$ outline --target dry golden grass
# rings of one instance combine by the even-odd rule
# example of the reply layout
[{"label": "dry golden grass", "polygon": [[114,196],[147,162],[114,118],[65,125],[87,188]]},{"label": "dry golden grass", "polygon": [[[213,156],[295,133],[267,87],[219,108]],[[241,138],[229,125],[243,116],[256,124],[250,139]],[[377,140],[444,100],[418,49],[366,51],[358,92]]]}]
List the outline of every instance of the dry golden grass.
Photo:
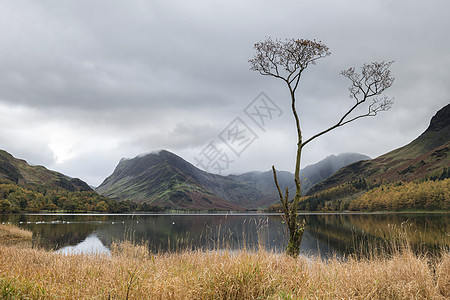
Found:
[{"label": "dry golden grass", "polygon": [[48,251],[12,246],[0,246],[0,298],[7,299],[445,299],[450,297],[450,253],[432,260],[425,257],[418,257],[407,250],[389,257],[365,259],[350,258],[345,261],[334,259],[326,261],[303,258],[294,259],[284,255],[261,251],[257,252],[243,251],[238,252],[216,251],[211,252],[191,251],[169,254],[149,255],[146,247],[123,243],[112,246],[112,256],[100,255],[64,255]]},{"label": "dry golden grass", "polygon": [[30,231],[24,230],[10,224],[0,224],[0,244],[7,245],[14,245],[19,244],[22,246],[31,246],[32,236],[32,232]]}]

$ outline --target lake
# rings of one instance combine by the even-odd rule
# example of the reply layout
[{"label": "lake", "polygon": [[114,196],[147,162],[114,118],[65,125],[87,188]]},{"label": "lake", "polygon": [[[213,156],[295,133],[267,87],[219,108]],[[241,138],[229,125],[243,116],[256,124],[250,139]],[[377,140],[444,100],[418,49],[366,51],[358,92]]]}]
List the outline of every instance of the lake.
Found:
[{"label": "lake", "polygon": [[[32,231],[34,245],[64,253],[109,253],[112,243],[127,240],[147,243],[152,253],[190,249],[221,250],[257,249],[261,247],[271,251],[282,252],[286,243],[282,218],[277,214],[218,213],[205,214],[196,214],[20,214],[0,215],[0,223],[11,223]],[[414,250],[420,252],[435,253],[450,246],[450,213],[416,213],[368,214],[353,213],[349,214],[311,214],[301,215],[307,221],[301,247],[301,255],[327,257],[369,252],[375,247],[390,250],[397,240],[407,239]]]}]

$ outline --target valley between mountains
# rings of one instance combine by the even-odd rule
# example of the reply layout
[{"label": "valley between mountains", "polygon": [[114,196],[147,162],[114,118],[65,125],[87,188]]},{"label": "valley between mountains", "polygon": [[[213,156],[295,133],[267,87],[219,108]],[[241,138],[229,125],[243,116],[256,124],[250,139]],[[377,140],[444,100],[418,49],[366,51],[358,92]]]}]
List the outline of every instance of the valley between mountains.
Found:
[{"label": "valley between mountains", "polygon": [[[128,159],[122,159],[111,174],[94,190],[81,179],[69,177],[41,166],[32,166],[24,160],[15,158],[6,151],[0,150],[0,212],[45,211],[69,211],[76,212],[93,211],[116,212],[141,210],[143,211],[165,209],[198,210],[264,210],[269,208],[276,211],[279,200],[271,171],[261,172],[249,172],[244,174],[223,176],[203,171],[174,153],[164,150],[144,154]],[[406,205],[406,208],[450,210],[450,194],[449,183],[450,171],[450,136],[450,104],[437,112],[424,132],[409,144],[373,159],[362,154],[346,153],[330,156],[315,164],[308,166],[301,170],[301,181],[304,198],[300,209],[315,211],[358,210],[376,207],[384,208],[390,206],[360,206],[355,204],[364,195],[383,193],[384,189],[391,191],[399,186],[411,183],[413,189],[427,189],[431,192],[415,197],[430,198],[436,200],[417,200],[419,204]],[[281,189],[295,190],[293,176],[291,172],[279,171],[278,176]],[[438,187],[427,182],[441,181]]]}]

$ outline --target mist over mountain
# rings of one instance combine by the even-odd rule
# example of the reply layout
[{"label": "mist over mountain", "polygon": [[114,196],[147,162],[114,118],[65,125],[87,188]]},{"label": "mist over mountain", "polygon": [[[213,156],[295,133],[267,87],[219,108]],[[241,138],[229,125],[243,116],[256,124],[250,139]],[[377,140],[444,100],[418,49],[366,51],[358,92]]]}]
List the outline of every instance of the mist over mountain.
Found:
[{"label": "mist over mountain", "polygon": [[[306,193],[311,187],[332,175],[341,168],[345,166],[358,161],[370,159],[368,156],[355,153],[341,153],[343,154],[329,156],[315,164],[310,165],[300,170],[302,193]],[[239,175],[228,175],[232,178],[241,182],[247,183],[257,188],[257,189],[278,199],[278,195],[274,185],[273,174],[271,170],[264,172],[250,172]],[[277,171],[277,176],[280,187],[284,190],[287,186],[292,194],[295,192],[294,174],[286,171]]]},{"label": "mist over mountain", "polygon": [[334,155],[329,156],[317,163],[306,167],[300,171],[300,175],[301,179],[303,193],[305,193],[316,184],[326,179],[343,167],[348,165],[359,161],[370,160],[371,158],[365,155],[354,153],[343,153],[336,156]]}]

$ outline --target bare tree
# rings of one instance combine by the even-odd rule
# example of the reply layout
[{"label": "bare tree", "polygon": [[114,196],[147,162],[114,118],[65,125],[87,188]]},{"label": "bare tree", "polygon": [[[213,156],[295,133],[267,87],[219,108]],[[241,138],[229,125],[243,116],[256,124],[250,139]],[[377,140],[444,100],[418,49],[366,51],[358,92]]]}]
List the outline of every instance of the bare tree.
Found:
[{"label": "bare tree", "polygon": [[[298,214],[298,207],[301,197],[301,190],[299,174],[301,158],[303,147],[315,139],[332,130],[364,117],[375,116],[379,112],[389,110],[394,101],[386,97],[378,97],[391,86],[394,80],[389,69],[393,62],[385,62],[364,64],[361,69],[361,74],[357,73],[353,67],[340,73],[351,81],[350,94],[353,104],[348,110],[335,124],[305,140],[303,140],[299,115],[297,113],[295,93],[299,85],[301,76],[307,67],[316,63],[316,61],[331,54],[328,47],[320,41],[300,39],[273,40],[269,37],[265,41],[259,42],[254,45],[256,52],[254,58],[249,60],[252,70],[257,71],[262,75],[274,77],[280,79],[287,84],[290,94],[292,111],[295,121],[297,132],[297,150],[294,177],[296,190],[294,199],[290,202],[288,188],[285,189],[284,195],[278,183],[276,169],[272,166],[274,180],[282,205],[283,217],[289,232],[289,240],[286,251],[291,256],[298,256],[304,229],[304,223],[300,221]],[[358,114],[356,109],[367,103],[368,99],[372,100],[365,113]]]}]

